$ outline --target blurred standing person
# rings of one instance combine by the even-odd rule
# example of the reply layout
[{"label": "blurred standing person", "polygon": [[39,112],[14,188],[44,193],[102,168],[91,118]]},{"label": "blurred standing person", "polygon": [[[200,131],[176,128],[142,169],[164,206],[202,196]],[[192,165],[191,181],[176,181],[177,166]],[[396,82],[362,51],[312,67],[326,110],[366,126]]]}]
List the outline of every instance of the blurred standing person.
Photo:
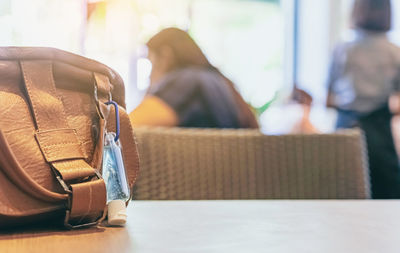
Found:
[{"label": "blurred standing person", "polygon": [[143,101],[130,115],[131,120],[134,125],[173,126],[215,128],[257,128],[258,124],[252,112],[241,96],[236,90],[232,82],[221,73],[218,69],[211,65],[199,47],[186,32],[176,28],[167,28],[152,37],[147,44],[149,51],[148,57],[152,64],[152,69],[150,77],[151,84],[148,92]]},{"label": "blurred standing person", "polygon": [[390,96],[399,91],[400,81],[400,48],[389,42],[386,34],[391,28],[391,5],[390,0],[355,0],[352,15],[353,26],[356,31],[356,38],[352,41],[340,44],[335,49],[331,66],[328,84],[328,94],[327,105],[336,108],[338,112],[337,128],[349,128],[357,126],[361,127],[365,133],[368,147],[369,163],[372,192],[372,198],[400,198],[400,171],[399,162],[394,145],[391,127],[392,114],[388,104]]}]

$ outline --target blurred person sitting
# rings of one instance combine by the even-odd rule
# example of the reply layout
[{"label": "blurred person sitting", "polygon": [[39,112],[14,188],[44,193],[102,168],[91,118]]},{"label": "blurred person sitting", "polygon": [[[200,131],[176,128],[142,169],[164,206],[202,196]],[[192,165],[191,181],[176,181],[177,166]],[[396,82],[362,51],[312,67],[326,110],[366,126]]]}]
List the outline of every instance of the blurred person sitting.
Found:
[{"label": "blurred person sitting", "polygon": [[371,184],[373,198],[400,198],[400,167],[393,140],[391,125],[392,114],[388,105],[389,97],[400,90],[400,49],[389,41],[386,34],[391,28],[391,5],[390,0],[356,0],[353,8],[352,19],[356,34],[355,40],[337,45],[334,52],[329,76],[327,105],[336,108],[338,112],[337,128],[349,128],[359,126],[365,133],[368,149]]},{"label": "blurred person sitting", "polygon": [[211,65],[201,50],[191,37],[185,32],[176,28],[167,28],[158,33],[148,41],[147,46],[149,50],[148,57],[152,64],[152,69],[150,77],[150,88],[143,101],[130,115],[131,120],[134,125],[167,126],[218,128],[258,128],[258,123],[249,107],[234,87],[233,83],[217,69]]}]

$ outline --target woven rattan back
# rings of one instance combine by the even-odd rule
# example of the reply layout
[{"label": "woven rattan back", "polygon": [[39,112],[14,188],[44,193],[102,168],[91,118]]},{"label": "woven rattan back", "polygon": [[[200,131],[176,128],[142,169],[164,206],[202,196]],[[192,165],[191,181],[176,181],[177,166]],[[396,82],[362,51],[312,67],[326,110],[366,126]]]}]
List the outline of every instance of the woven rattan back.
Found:
[{"label": "woven rattan back", "polygon": [[222,199],[362,199],[370,197],[369,188],[369,182],[363,138],[359,130],[350,130],[335,134],[266,136],[255,130],[223,130],[168,128],[137,128],[136,133],[139,145],[139,153],[141,161],[141,172],[135,188],[135,199],[150,200]]}]

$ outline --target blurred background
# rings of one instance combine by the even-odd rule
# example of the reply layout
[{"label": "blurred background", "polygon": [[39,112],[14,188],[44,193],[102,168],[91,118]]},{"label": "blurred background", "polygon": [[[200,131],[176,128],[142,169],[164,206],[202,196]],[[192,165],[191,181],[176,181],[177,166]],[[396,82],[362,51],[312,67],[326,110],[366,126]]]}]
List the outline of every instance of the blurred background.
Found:
[{"label": "blurred background", "polygon": [[[54,47],[73,52],[100,61],[113,68],[122,76],[126,85],[127,103],[128,111],[133,110],[141,101],[148,87],[151,65],[146,56],[145,44],[148,39],[163,28],[174,26],[188,31],[204,51],[211,63],[217,67],[236,84],[238,89],[244,98],[257,112],[262,130],[266,133],[285,133],[299,116],[301,109],[286,101],[295,83],[314,97],[311,113],[311,121],[319,130],[326,132],[334,130],[335,112],[325,107],[327,73],[333,48],[338,41],[351,38],[353,34],[349,28],[350,14],[353,0],[167,0],[105,0],[101,1],[87,0],[0,0],[0,46],[43,46]],[[400,46],[400,1],[393,1],[393,29],[390,33],[390,39]]]}]

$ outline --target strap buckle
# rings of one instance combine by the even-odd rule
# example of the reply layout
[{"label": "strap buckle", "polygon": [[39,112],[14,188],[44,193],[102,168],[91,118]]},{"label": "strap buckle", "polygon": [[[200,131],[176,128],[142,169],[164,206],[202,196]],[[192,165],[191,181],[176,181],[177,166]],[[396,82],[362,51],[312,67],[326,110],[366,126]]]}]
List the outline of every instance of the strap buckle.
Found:
[{"label": "strap buckle", "polygon": [[[96,220],[92,222],[84,223],[76,225],[71,224],[70,221],[70,215],[72,190],[62,178],[56,170],[52,167],[54,173],[55,173],[57,181],[58,181],[63,188],[66,193],[68,193],[69,197],[68,198],[68,202],[66,208],[66,213],[64,221],[64,226],[68,229],[76,229],[88,227],[96,225],[100,223],[103,219],[103,215],[102,215]],[[102,177],[98,170],[95,170],[95,173],[90,179],[94,177],[98,179],[102,179]]]},{"label": "strap buckle", "polygon": [[100,216],[100,218],[93,222],[85,223],[77,225],[74,225],[70,224],[70,210],[66,210],[66,215],[64,221],[64,226],[68,229],[75,229],[88,227],[92,226],[97,225],[102,221],[102,216]]},{"label": "strap buckle", "polygon": [[72,194],[72,192],[70,188],[61,177],[61,176],[57,174],[53,168],[54,173],[56,173],[56,178],[60,184],[63,188],[66,193],[71,194]]},{"label": "strap buckle", "polygon": [[[95,103],[96,109],[97,112],[100,117],[100,118],[104,119],[108,116],[106,114],[105,116],[100,107],[100,101],[98,95],[98,87],[96,81],[95,81],[94,85],[94,89],[93,91]],[[108,101],[112,101],[112,95],[111,90],[108,94]]]}]

